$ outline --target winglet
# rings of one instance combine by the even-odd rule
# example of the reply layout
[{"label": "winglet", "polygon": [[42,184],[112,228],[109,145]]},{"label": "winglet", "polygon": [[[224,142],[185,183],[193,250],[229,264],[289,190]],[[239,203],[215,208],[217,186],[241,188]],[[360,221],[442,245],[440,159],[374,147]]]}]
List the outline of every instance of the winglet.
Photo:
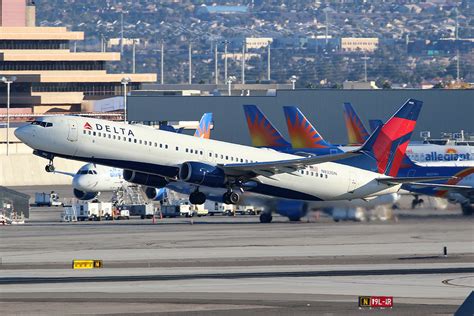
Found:
[{"label": "winglet", "polygon": [[415,128],[416,124],[423,102],[413,99],[408,99],[402,107],[384,124],[378,127],[375,132],[371,135],[362,147],[361,150],[372,156],[377,161],[377,171],[382,174],[388,175],[394,177],[396,176],[404,158],[409,141]]},{"label": "winglet", "polygon": [[292,106],[285,106],[283,107],[286,119],[288,130],[290,136],[292,147],[296,149],[301,148],[330,148],[334,146],[324,140],[322,137],[300,110],[298,107]]},{"label": "winglet", "polygon": [[366,141],[369,136],[369,134],[366,129],[361,120],[352,106],[350,102],[345,102],[343,108],[344,106],[344,115],[345,123],[347,131],[348,139],[349,144],[362,144]]},{"label": "winglet", "polygon": [[209,139],[210,137],[213,114],[214,113],[204,113],[199,123],[199,127],[196,130],[194,134],[195,137],[204,138]]},{"label": "winglet", "polygon": [[281,134],[272,124],[256,105],[243,105],[249,132],[251,137],[253,147],[263,147],[286,148],[290,148],[291,144],[286,141]]}]

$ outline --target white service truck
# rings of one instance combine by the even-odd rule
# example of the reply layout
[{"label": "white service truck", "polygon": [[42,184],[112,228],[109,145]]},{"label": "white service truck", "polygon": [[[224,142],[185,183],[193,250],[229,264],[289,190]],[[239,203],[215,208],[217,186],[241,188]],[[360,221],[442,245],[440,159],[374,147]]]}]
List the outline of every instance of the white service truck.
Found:
[{"label": "white service truck", "polygon": [[97,221],[103,219],[112,219],[114,212],[113,208],[113,204],[109,202],[90,202],[86,203],[78,204],[74,205],[77,213],[77,221],[93,220]]},{"label": "white service truck", "polygon": [[63,204],[59,199],[59,195],[53,191],[51,193],[47,193],[41,192],[43,193],[36,192],[35,195],[35,204],[38,206],[62,206]]}]

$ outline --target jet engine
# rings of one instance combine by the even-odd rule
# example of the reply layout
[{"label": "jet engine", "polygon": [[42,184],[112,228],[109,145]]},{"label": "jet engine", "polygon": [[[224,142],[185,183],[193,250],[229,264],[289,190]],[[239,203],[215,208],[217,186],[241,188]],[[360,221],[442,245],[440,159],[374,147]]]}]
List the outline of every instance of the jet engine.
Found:
[{"label": "jet engine", "polygon": [[80,190],[74,189],[73,188],[73,193],[76,198],[80,200],[91,200],[97,197],[100,194],[97,192],[85,192]]},{"label": "jet engine", "polygon": [[155,175],[144,173],[128,170],[124,170],[123,173],[123,178],[127,181],[135,184],[144,185],[157,188],[161,188],[165,187],[168,183],[168,181],[163,177]]},{"label": "jet engine", "polygon": [[226,177],[224,171],[218,167],[202,163],[196,162],[186,162],[181,165],[179,172],[179,177],[181,181],[202,185],[212,187],[223,187],[226,181]]},{"label": "jet engine", "polygon": [[165,189],[159,189],[152,187],[147,187],[144,192],[148,199],[156,201],[160,201],[164,199],[166,195]]},{"label": "jet engine", "polygon": [[289,218],[290,221],[298,221],[307,214],[307,204],[303,202],[299,201],[279,201],[276,207],[276,212],[281,215]]}]

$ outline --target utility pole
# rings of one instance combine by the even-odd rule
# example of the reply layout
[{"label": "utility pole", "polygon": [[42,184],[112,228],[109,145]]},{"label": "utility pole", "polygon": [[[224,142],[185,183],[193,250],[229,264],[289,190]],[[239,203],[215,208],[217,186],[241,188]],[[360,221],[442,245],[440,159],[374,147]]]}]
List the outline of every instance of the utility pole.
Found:
[{"label": "utility pole", "polygon": [[192,82],[192,45],[193,44],[189,43],[188,58],[189,67],[188,80],[188,84],[191,84]]},{"label": "utility pole", "polygon": [[325,22],[326,26],[325,31],[325,36],[326,46],[328,43],[328,12],[329,11],[325,10]]},{"label": "utility pole", "polygon": [[218,85],[219,83],[218,65],[218,51],[217,42],[215,42],[214,52],[215,54],[215,84]]},{"label": "utility pole", "polygon": [[245,58],[246,44],[245,39],[242,45],[242,64],[241,62],[242,67],[241,72],[242,84],[245,84]]},{"label": "utility pole", "polygon": [[120,46],[120,53],[121,57],[123,57],[124,39],[124,15],[122,11],[121,14],[121,29]]},{"label": "utility pole", "polygon": [[227,80],[227,52],[228,42],[226,39],[224,42],[224,80]]},{"label": "utility pole", "polygon": [[132,73],[135,73],[136,71],[136,43],[135,39],[133,39],[132,52]]},{"label": "utility pole", "polygon": [[362,58],[364,61],[364,81],[366,82],[368,81],[367,74],[367,59],[368,61],[369,57],[368,58],[365,51],[364,53],[364,57]]},{"label": "utility pole", "polygon": [[267,47],[267,79],[269,82],[271,79],[271,62],[270,64],[271,56],[271,51],[270,46],[271,42],[269,40]]},{"label": "utility pole", "polygon": [[457,75],[456,79],[457,77],[457,82],[461,81],[460,80],[460,56],[459,49],[457,49],[457,62],[456,67]]},{"label": "utility pole", "polygon": [[164,83],[164,43],[165,42],[161,41],[161,64],[160,68],[161,74],[161,78],[160,78],[162,86]]}]

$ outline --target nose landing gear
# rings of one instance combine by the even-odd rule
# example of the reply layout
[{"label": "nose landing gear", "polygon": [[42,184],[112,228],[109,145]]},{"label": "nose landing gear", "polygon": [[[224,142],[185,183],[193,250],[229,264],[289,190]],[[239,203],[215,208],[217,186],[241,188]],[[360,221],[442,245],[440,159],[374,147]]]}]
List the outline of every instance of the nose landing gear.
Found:
[{"label": "nose landing gear", "polygon": [[53,163],[53,159],[51,159],[47,165],[45,167],[45,171],[49,173],[54,172],[55,170],[54,164]]}]

